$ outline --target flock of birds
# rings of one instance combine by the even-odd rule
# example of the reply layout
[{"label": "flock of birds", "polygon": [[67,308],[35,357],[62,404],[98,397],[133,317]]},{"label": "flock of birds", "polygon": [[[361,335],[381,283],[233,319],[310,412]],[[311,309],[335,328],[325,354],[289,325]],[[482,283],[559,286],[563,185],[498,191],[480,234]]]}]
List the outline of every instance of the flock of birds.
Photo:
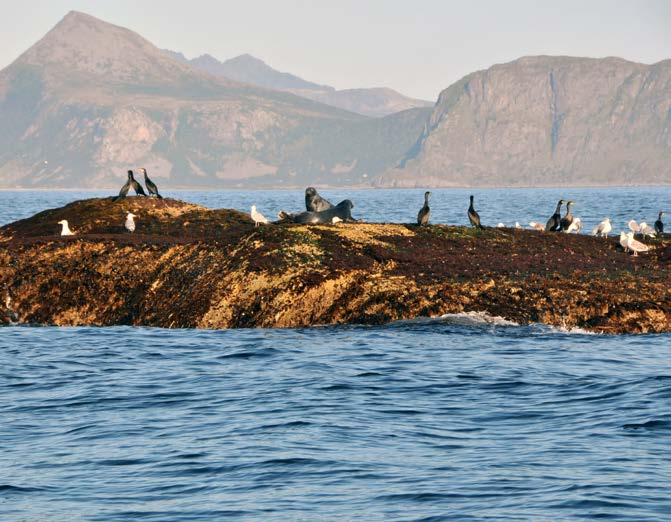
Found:
[{"label": "flock of birds", "polygon": [[[349,213],[354,204],[348,199],[335,206],[318,194],[316,188],[308,187],[305,191],[306,211],[298,214],[281,211],[277,217],[283,221],[287,220],[299,223],[338,223],[346,221],[356,222]],[[531,221],[528,226],[533,230],[549,232],[579,233],[582,229],[582,219],[573,216],[571,208],[576,202],[562,199],[558,201],[555,211],[544,225]],[[631,252],[635,256],[640,252],[645,252],[649,250],[648,246],[634,238],[635,234],[644,238],[663,237],[664,231],[663,217],[666,212],[660,212],[653,228],[645,222],[639,223],[632,219],[628,224],[629,232],[620,231],[620,243],[626,253]],[[135,178],[132,170],[128,170],[128,179],[114,199],[116,201],[126,198],[131,188],[139,196],[147,196],[142,186]],[[424,204],[417,214],[417,225],[424,226],[428,224],[431,211],[429,203],[431,192],[426,191],[424,195]],[[592,231],[591,235],[607,238],[612,229],[612,223],[610,217],[605,217]],[[478,213],[474,207],[474,196],[471,195],[467,213],[470,224],[477,229],[484,229]],[[140,168],[144,176],[145,185],[150,196],[162,198],[155,183],[148,177],[146,169]],[[252,205],[250,215],[256,226],[271,223],[262,213],[258,211],[256,205]],[[123,226],[130,234],[136,230],[135,219],[138,215],[128,212]],[[67,220],[62,220],[57,223],[62,226],[61,235],[68,236],[76,234],[70,228]],[[563,204],[566,204],[566,213],[562,217],[561,212]],[[515,222],[515,228],[522,229],[521,223]],[[505,227],[504,223],[498,223],[496,227]]]}]

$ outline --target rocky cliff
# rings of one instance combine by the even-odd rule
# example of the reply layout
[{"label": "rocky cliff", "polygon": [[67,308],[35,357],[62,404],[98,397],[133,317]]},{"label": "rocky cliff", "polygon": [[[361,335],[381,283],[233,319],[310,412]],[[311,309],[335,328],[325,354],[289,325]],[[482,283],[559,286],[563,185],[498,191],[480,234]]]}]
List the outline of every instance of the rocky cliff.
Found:
[{"label": "rocky cliff", "polygon": [[375,175],[396,163],[421,130],[431,109],[417,109],[374,120],[287,93],[260,88],[213,75],[170,57],[137,34],[82,13],[71,12],[42,39],[0,73],[0,188],[31,187],[116,187],[125,180],[125,169],[143,166],[165,186],[215,188],[304,186],[308,184],[356,185],[368,182]]},{"label": "rocky cliff", "polygon": [[524,58],[469,75],[443,91],[419,140],[398,165],[377,179],[377,184],[385,186],[526,186],[671,184],[671,59],[649,66],[616,58],[596,59],[539,56]]},{"label": "rocky cliff", "polygon": [[[79,201],[0,228],[0,322],[66,325],[140,325],[206,328],[253,327],[295,327],[338,323],[382,324],[395,320],[471,311],[484,312],[524,324],[537,322],[569,328],[577,327],[605,333],[671,332],[671,241],[656,240],[650,253],[633,258],[622,251],[617,240],[509,229],[472,230],[461,227],[365,223],[305,226],[278,223],[255,228],[248,215],[233,210],[212,210],[179,201],[132,197],[116,203],[110,198]],[[138,216],[135,234],[125,233],[122,223],[129,210]],[[76,236],[60,237],[58,221],[68,219]]]}]

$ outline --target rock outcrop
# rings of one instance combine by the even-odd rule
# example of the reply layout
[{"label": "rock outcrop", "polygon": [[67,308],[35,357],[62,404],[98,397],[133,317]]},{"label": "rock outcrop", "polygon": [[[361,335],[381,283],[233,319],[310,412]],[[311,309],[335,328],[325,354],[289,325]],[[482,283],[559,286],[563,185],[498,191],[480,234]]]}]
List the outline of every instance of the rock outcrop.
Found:
[{"label": "rock outcrop", "polygon": [[528,186],[668,184],[671,180],[671,59],[651,65],[630,62],[617,58],[598,59],[540,56],[527,57],[468,75],[442,92],[419,140],[398,165],[377,179],[378,184],[384,186]]},{"label": "rock outcrop", "polygon": [[[671,241],[656,240],[650,253],[635,258],[622,252],[617,240],[509,229],[476,230],[442,225],[422,227],[407,224],[267,225],[256,228],[248,215],[232,210],[212,210],[171,199],[129,198],[115,203],[111,198],[79,201],[0,228],[0,323],[72,325],[139,325],[204,328],[257,327],[292,327],[348,323],[381,324],[396,320],[472,311],[484,312],[523,324],[537,323],[609,333],[671,332]],[[123,218],[128,211],[137,215],[137,230],[132,234],[123,231]],[[59,220],[66,218],[77,235],[61,238]]]}]

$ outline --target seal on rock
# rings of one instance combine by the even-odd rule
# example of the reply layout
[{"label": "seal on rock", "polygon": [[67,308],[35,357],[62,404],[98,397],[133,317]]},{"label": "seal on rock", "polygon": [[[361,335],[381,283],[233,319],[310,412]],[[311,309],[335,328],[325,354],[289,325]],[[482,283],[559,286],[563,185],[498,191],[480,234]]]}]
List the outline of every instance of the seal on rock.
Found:
[{"label": "seal on rock", "polygon": [[314,187],[308,187],[305,191],[305,195],[306,211],[318,212],[323,211],[330,209],[334,207],[330,202],[320,196],[317,191]]}]

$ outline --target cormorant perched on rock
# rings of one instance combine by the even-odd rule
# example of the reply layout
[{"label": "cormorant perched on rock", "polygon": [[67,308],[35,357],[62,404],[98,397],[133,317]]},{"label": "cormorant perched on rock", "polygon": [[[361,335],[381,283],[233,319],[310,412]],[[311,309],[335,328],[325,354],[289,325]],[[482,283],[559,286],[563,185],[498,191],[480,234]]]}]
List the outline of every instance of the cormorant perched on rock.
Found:
[{"label": "cormorant perched on rock", "polygon": [[473,205],[474,201],[474,196],[470,194],[470,205],[468,211],[468,217],[470,222],[473,227],[480,229],[484,229],[480,222],[480,216],[475,210]]},{"label": "cormorant perched on rock", "polygon": [[573,201],[569,201],[566,206],[566,215],[561,219],[560,224],[560,229],[563,231],[567,231],[573,222],[573,217],[571,211],[571,207],[574,203]]},{"label": "cormorant perched on rock", "polygon": [[128,179],[121,189],[118,196],[114,198],[114,202],[115,201],[126,198],[130,188],[132,187],[137,195],[147,196],[146,195],[141,185],[134,179],[132,170],[128,170]]},{"label": "cormorant perched on rock", "polygon": [[655,231],[660,238],[664,235],[664,226],[662,220],[662,218],[665,214],[665,212],[660,212],[658,218],[654,224]]},{"label": "cormorant perched on rock", "polygon": [[558,202],[555,212],[549,219],[546,224],[545,230],[546,232],[551,231],[559,231],[561,227],[561,206],[566,202],[563,199]]},{"label": "cormorant perched on rock", "polygon": [[162,197],[159,193],[156,185],[153,181],[148,178],[147,172],[145,168],[138,169],[144,174],[144,178],[145,184],[150,195],[155,195],[157,198],[162,199]]},{"label": "cormorant perched on rock", "polygon": [[417,221],[418,225],[426,225],[428,222],[430,214],[429,199],[431,193],[428,190],[425,194],[425,199],[424,206],[420,210],[417,217]]},{"label": "cormorant perched on rock", "polygon": [[316,189],[312,187],[308,187],[305,191],[305,195],[306,211],[312,211],[317,212],[326,210],[330,209],[334,207],[330,202],[323,198],[318,194]]}]

